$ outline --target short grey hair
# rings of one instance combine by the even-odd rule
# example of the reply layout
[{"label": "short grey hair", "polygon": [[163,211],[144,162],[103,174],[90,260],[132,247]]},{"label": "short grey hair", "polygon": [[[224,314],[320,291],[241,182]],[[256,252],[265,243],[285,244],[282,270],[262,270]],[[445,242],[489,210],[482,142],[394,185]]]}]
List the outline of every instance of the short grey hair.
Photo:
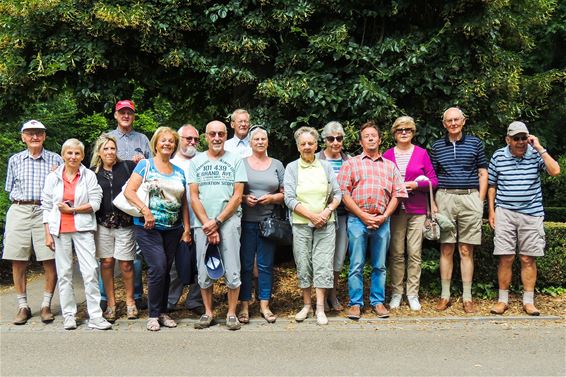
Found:
[{"label": "short grey hair", "polygon": [[465,119],[466,117],[466,116],[462,110],[458,107],[451,107],[447,109],[443,112],[442,121],[444,121],[446,116],[446,113],[451,110],[456,110],[460,113],[461,117]]},{"label": "short grey hair", "polygon": [[322,138],[327,138],[325,137],[332,135],[330,134],[336,133],[341,134],[343,137],[345,134],[343,127],[339,122],[335,121],[331,121],[325,125],[321,133]]},{"label": "short grey hair", "polygon": [[249,118],[249,116],[250,116],[248,111],[244,109],[237,109],[233,111],[230,118],[231,122],[234,122],[237,115],[242,114],[247,114]]},{"label": "short grey hair", "polygon": [[311,127],[303,126],[296,130],[294,134],[294,138],[296,142],[297,146],[299,146],[299,139],[302,135],[306,133],[309,134],[314,137],[315,141],[319,142],[318,141],[319,137],[319,133],[318,132],[315,128]]},{"label": "short grey hair", "polygon": [[249,136],[250,140],[253,138],[254,134],[255,134],[258,132],[263,132],[265,135],[267,139],[268,137],[268,131],[262,126],[256,125],[251,128],[249,132]]},{"label": "short grey hair", "polygon": [[61,156],[63,156],[67,149],[76,148],[80,149],[82,155],[84,158],[85,152],[85,148],[83,143],[79,140],[75,138],[70,138],[72,139],[67,139],[63,144],[61,150]]},{"label": "short grey hair", "polygon": [[193,129],[197,134],[198,136],[199,132],[192,124],[187,123],[187,124],[182,125],[178,130],[178,134],[180,135],[184,129]]}]

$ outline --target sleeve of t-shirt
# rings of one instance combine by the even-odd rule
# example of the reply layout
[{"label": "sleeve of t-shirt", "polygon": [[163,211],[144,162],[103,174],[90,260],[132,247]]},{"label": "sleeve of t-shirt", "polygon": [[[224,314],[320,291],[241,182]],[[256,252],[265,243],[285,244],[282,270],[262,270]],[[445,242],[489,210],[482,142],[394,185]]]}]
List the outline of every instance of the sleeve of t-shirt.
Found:
[{"label": "sleeve of t-shirt", "polygon": [[488,173],[488,185],[492,186],[497,185],[497,177],[496,162],[497,154],[494,154],[491,159],[489,164]]},{"label": "sleeve of t-shirt", "polygon": [[276,172],[278,179],[280,188],[283,188],[284,184],[284,178],[285,170],[283,164],[278,160],[274,160],[276,168]]},{"label": "sleeve of t-shirt", "polygon": [[235,182],[248,182],[247,173],[242,159],[238,158],[237,157],[235,164]]},{"label": "sleeve of t-shirt", "polygon": [[195,157],[191,162],[187,174],[186,178],[187,180],[187,184],[197,183],[196,170],[196,166],[195,159],[198,157]]},{"label": "sleeve of t-shirt", "polygon": [[139,161],[134,170],[133,173],[136,173],[142,177],[144,177],[145,173],[145,169],[148,167],[149,161],[150,160],[144,159]]}]

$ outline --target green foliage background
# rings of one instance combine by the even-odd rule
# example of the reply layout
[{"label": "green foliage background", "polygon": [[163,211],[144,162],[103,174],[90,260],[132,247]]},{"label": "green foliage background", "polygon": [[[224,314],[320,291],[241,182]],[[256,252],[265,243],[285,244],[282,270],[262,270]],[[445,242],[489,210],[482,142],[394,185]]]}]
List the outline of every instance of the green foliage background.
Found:
[{"label": "green foliage background", "polygon": [[[133,98],[139,109],[136,127],[149,135],[158,125],[178,126],[189,121],[202,130],[211,119],[226,119],[233,109],[241,106],[251,111],[253,124],[263,124],[271,130],[270,154],[286,162],[297,156],[291,130],[307,124],[319,128],[331,120],[339,120],[347,127],[349,152],[357,152],[356,127],[368,119],[374,119],[386,130],[398,115],[413,115],[418,125],[417,142],[426,146],[443,134],[440,117],[446,107],[458,104],[469,117],[467,129],[485,140],[488,156],[502,144],[507,123],[518,118],[528,122],[531,129],[555,157],[566,150],[563,122],[566,114],[566,2],[554,0],[420,0],[223,0],[2,0],[0,6],[0,180],[4,180],[7,156],[23,148],[17,132],[22,122],[35,117],[49,127],[47,147],[55,152],[67,137],[76,137],[89,144],[104,130],[113,128],[112,108],[117,99]],[[1,195],[0,206],[6,203],[6,196]],[[392,143],[386,132],[386,143]]]}]

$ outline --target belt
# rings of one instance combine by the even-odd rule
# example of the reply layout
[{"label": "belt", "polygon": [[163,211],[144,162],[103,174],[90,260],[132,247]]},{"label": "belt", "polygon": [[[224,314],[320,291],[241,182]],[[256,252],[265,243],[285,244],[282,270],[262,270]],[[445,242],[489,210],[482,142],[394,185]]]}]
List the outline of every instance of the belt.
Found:
[{"label": "belt", "polygon": [[41,201],[39,200],[15,200],[11,203],[15,204],[20,205],[41,205]]},{"label": "belt", "polygon": [[474,189],[438,189],[441,191],[452,194],[459,195],[465,195],[473,193],[478,192],[478,189],[472,188]]}]

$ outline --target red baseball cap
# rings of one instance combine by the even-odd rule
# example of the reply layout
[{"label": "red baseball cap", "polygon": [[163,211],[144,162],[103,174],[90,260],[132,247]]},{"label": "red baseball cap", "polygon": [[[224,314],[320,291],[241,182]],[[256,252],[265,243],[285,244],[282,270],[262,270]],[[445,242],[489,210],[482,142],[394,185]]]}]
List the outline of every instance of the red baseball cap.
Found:
[{"label": "red baseball cap", "polygon": [[118,111],[124,108],[128,108],[135,112],[135,107],[134,103],[130,100],[121,100],[117,102],[115,106],[115,111]]}]

